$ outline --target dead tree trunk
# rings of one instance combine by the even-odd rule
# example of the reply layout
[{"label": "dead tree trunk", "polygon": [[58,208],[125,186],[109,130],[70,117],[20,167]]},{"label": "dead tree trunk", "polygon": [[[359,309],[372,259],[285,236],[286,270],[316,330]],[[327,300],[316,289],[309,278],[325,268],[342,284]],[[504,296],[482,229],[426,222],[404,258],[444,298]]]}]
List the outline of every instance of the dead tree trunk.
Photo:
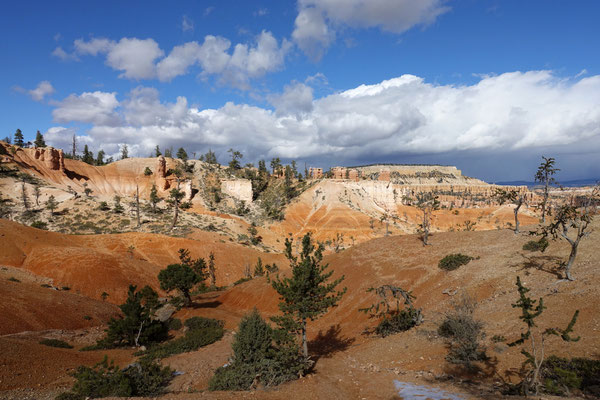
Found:
[{"label": "dead tree trunk", "polygon": [[140,218],[140,211],[139,192],[139,187],[136,183],[136,208],[137,224],[138,229],[141,225]]}]

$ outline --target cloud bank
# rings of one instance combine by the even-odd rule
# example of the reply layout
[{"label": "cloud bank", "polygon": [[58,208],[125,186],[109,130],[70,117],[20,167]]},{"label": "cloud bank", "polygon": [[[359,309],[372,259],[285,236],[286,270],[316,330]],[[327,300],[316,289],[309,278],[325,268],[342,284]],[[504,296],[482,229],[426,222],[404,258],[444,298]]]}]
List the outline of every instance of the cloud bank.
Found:
[{"label": "cloud bank", "polygon": [[[226,150],[231,147],[241,150],[248,161],[273,157],[315,159],[322,158],[342,160],[368,159],[374,155],[391,159],[403,155],[437,154],[465,151],[479,152],[532,151],[552,147],[561,151],[600,151],[600,76],[561,78],[548,71],[528,71],[482,77],[476,84],[463,86],[431,84],[416,76],[404,75],[372,85],[364,85],[314,100],[312,89],[304,84],[292,83],[280,94],[271,98],[275,110],[243,104],[227,103],[219,109],[200,109],[189,106],[185,97],[178,97],[174,103],[162,102],[155,88],[137,87],[119,102],[116,93],[95,92],[69,96],[57,105],[53,113],[57,123],[79,122],[93,125],[86,134],[93,148],[116,152],[118,143],[128,143],[134,155],[147,156],[156,145],[188,148],[188,152],[203,152],[211,148],[226,157]],[[56,135],[48,142],[59,144]]]}]

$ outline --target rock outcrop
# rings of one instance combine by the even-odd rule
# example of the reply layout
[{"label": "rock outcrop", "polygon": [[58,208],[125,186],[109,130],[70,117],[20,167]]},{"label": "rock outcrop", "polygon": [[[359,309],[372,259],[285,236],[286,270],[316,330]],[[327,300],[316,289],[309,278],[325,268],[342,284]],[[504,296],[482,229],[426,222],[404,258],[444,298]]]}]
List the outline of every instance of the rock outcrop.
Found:
[{"label": "rock outcrop", "polygon": [[62,149],[56,149],[52,147],[47,147],[43,148],[34,148],[34,158],[44,162],[45,165],[48,169],[56,171],[63,171],[63,173],[65,169],[64,162],[64,155]]},{"label": "rock outcrop", "polygon": [[166,159],[162,155],[157,158],[156,174],[155,179],[155,183],[158,188],[163,191],[170,188],[170,183],[168,179],[166,179],[167,173],[167,166]]},{"label": "rock outcrop", "polygon": [[239,200],[245,201],[247,204],[252,203],[252,184],[250,180],[244,179],[237,179],[233,180],[223,180],[221,183],[221,191],[226,194]]}]

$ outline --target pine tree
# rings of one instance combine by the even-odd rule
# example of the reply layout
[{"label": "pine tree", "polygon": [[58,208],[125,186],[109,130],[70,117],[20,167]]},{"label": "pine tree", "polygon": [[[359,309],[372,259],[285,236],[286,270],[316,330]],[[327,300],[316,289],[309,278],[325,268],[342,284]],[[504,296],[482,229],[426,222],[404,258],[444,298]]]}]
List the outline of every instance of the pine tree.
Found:
[{"label": "pine tree", "polygon": [[544,191],[542,205],[541,204],[542,212],[542,223],[546,222],[545,221],[545,217],[548,210],[547,205],[549,194],[549,185],[557,182],[553,176],[557,172],[561,169],[554,168],[555,160],[553,157],[547,158],[542,156],[543,161],[540,165],[535,175],[535,182],[539,182],[544,184]]},{"label": "pine tree", "polygon": [[162,155],[161,151],[160,150],[159,145],[156,145],[155,150],[155,157],[158,157]]},{"label": "pine tree", "polygon": [[284,189],[287,202],[296,196],[296,191],[292,184],[292,176],[293,172],[289,165],[286,165],[284,172]]},{"label": "pine tree", "polygon": [[264,266],[260,257],[258,257],[258,259],[254,269],[254,275],[255,277],[259,276],[259,277],[264,275],[265,271]]},{"label": "pine tree", "polygon": [[39,129],[36,134],[36,138],[34,142],[35,147],[40,148],[46,147],[46,144],[43,136],[40,132]]},{"label": "pine tree", "polygon": [[127,144],[123,144],[123,146],[121,148],[121,159],[127,159],[129,157],[128,154],[128,148]]},{"label": "pine tree", "polygon": [[98,151],[97,156],[95,163],[95,165],[100,166],[104,165],[105,164],[104,159],[105,153],[102,149]]},{"label": "pine tree", "polygon": [[268,169],[267,171],[265,160],[260,160],[258,163],[258,171],[260,175],[264,175],[268,176]]},{"label": "pine tree", "polygon": [[50,195],[50,196],[46,202],[45,204],[47,209],[50,210],[51,219],[54,214],[54,213],[58,206],[58,202],[56,200],[54,195]]},{"label": "pine tree", "polygon": [[14,143],[16,146],[23,147],[24,143],[24,137],[21,130],[19,129],[17,129],[14,135],[13,139]]},{"label": "pine tree", "polygon": [[39,199],[41,195],[41,191],[39,186],[38,184],[34,184],[33,188],[34,192],[35,200],[36,202],[36,206],[39,206]]},{"label": "pine tree", "polygon": [[241,165],[239,160],[243,159],[243,155],[241,152],[233,150],[231,147],[228,151],[231,155],[231,160],[229,163],[229,169],[232,171],[241,169]]},{"label": "pine tree", "polygon": [[201,160],[205,161],[206,163],[215,165],[218,164],[217,157],[216,159],[216,155],[210,148],[207,153],[205,155],[201,156]]},{"label": "pine tree", "polygon": [[211,281],[211,287],[216,287],[216,279],[215,260],[215,256],[213,252],[210,252],[209,256],[208,271],[209,276]]},{"label": "pine tree", "polygon": [[273,158],[270,163],[270,167],[271,165],[273,175],[276,175],[281,168],[282,167],[280,158],[278,156],[277,158]]},{"label": "pine tree", "polygon": [[157,188],[155,184],[153,184],[150,192],[149,199],[152,209],[152,210],[155,214],[157,210],[157,205],[161,200],[161,199],[158,195],[158,193]]},{"label": "pine tree", "polygon": [[180,188],[180,179],[182,175],[182,171],[176,168],[175,172],[177,183],[177,187],[172,189],[169,194],[170,200],[174,207],[174,215],[172,224],[169,230],[172,230],[176,225],[178,219],[180,202],[184,198],[185,194]]},{"label": "pine tree", "polygon": [[169,292],[173,290],[177,290],[184,296],[186,305],[190,305],[192,301],[190,295],[190,291],[195,285],[201,281],[201,280],[194,270],[187,265],[183,264],[171,264],[165,269],[160,271],[158,277],[161,289]]},{"label": "pine tree", "polygon": [[89,151],[89,150],[87,143],[84,147],[82,158],[82,161],[88,164],[93,165],[94,163],[94,159],[93,152]]},{"label": "pine tree", "polygon": [[519,300],[511,306],[522,310],[519,318],[526,324],[526,330],[520,334],[520,338],[508,344],[511,347],[524,344],[529,341],[531,352],[522,347],[521,352],[526,358],[523,364],[531,367],[522,383],[523,390],[525,395],[529,395],[529,388],[534,387],[536,396],[538,394],[541,384],[539,380],[540,376],[540,371],[543,365],[545,356],[544,351],[544,347],[546,339],[549,335],[560,336],[563,341],[568,342],[573,342],[578,341],[580,337],[575,338],[570,336],[579,314],[579,310],[575,311],[568,325],[565,329],[555,328],[548,328],[542,331],[537,325],[535,321],[543,312],[546,308],[543,302],[543,298],[540,297],[539,302],[530,298],[527,294],[530,290],[524,286],[518,275],[516,283],[519,295]]},{"label": "pine tree", "polygon": [[332,276],[333,271],[325,272],[329,264],[321,265],[322,259],[323,246],[319,245],[316,249],[313,244],[311,236],[308,232],[302,239],[302,250],[300,254],[300,260],[292,254],[293,239],[286,238],[285,245],[285,256],[289,260],[292,273],[292,277],[281,279],[277,277],[271,281],[273,288],[278,292],[280,299],[279,307],[284,316],[273,317],[274,321],[290,332],[301,333],[302,350],[304,357],[308,357],[307,337],[306,333],[308,320],[313,321],[327,312],[329,308],[336,306],[346,290],[336,291],[335,287],[344,280],[344,276],[334,280],[330,283],[325,282]]},{"label": "pine tree", "polygon": [[229,365],[217,369],[209,384],[209,390],[248,390],[259,384],[265,387],[274,386],[292,380],[297,379],[307,366],[305,360],[299,357],[297,345],[289,340],[289,336],[280,330],[274,329],[261,317],[258,311],[255,309],[243,317],[238,327],[232,347],[233,356]]},{"label": "pine tree", "polygon": [[75,159],[77,158],[76,152],[77,150],[77,141],[76,136],[77,135],[73,134],[72,139],[72,158]]},{"label": "pine tree", "polygon": [[207,271],[207,267],[206,262],[204,258],[200,257],[196,259],[191,258],[189,250],[181,248],[178,252],[179,254],[180,263],[191,268],[198,276],[199,282],[203,282],[210,275]]},{"label": "pine tree", "polygon": [[130,284],[126,302],[119,306],[124,316],[119,319],[111,318],[108,324],[107,336],[98,342],[101,348],[109,348],[123,346],[139,346],[161,341],[167,338],[168,330],[168,326],[154,317],[156,311],[160,305],[157,293],[147,285],[141,290],[136,292],[136,286]]},{"label": "pine tree", "polygon": [[177,152],[177,158],[178,158],[185,162],[183,163],[187,162],[188,158],[188,155],[186,151],[183,147],[180,147]]},{"label": "pine tree", "polygon": [[28,211],[30,208],[30,204],[28,195],[26,190],[25,183],[22,183],[22,188],[21,195],[24,208]]}]

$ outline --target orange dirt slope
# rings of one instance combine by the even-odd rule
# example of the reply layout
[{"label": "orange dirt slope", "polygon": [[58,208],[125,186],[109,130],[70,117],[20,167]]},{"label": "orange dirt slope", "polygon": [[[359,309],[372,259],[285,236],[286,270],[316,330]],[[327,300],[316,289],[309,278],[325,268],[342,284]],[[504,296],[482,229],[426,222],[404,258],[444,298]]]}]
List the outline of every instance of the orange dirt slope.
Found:
[{"label": "orange dirt slope", "polygon": [[30,228],[7,220],[0,219],[0,264],[23,268],[37,275],[51,278],[56,286],[69,286],[74,291],[98,300],[103,291],[109,294],[108,301],[119,305],[125,298],[129,283],[140,286],[149,285],[158,290],[157,273],[169,264],[178,262],[178,249],[183,248],[189,249],[192,257],[208,257],[210,252],[214,252],[216,260],[216,275],[217,285],[227,285],[243,277],[246,266],[253,267],[260,256],[265,264],[276,262],[281,265],[282,255],[265,254],[241,245],[223,241],[219,235],[206,232],[198,232],[195,240],[152,234],[132,233],[112,235],[67,235]]}]

